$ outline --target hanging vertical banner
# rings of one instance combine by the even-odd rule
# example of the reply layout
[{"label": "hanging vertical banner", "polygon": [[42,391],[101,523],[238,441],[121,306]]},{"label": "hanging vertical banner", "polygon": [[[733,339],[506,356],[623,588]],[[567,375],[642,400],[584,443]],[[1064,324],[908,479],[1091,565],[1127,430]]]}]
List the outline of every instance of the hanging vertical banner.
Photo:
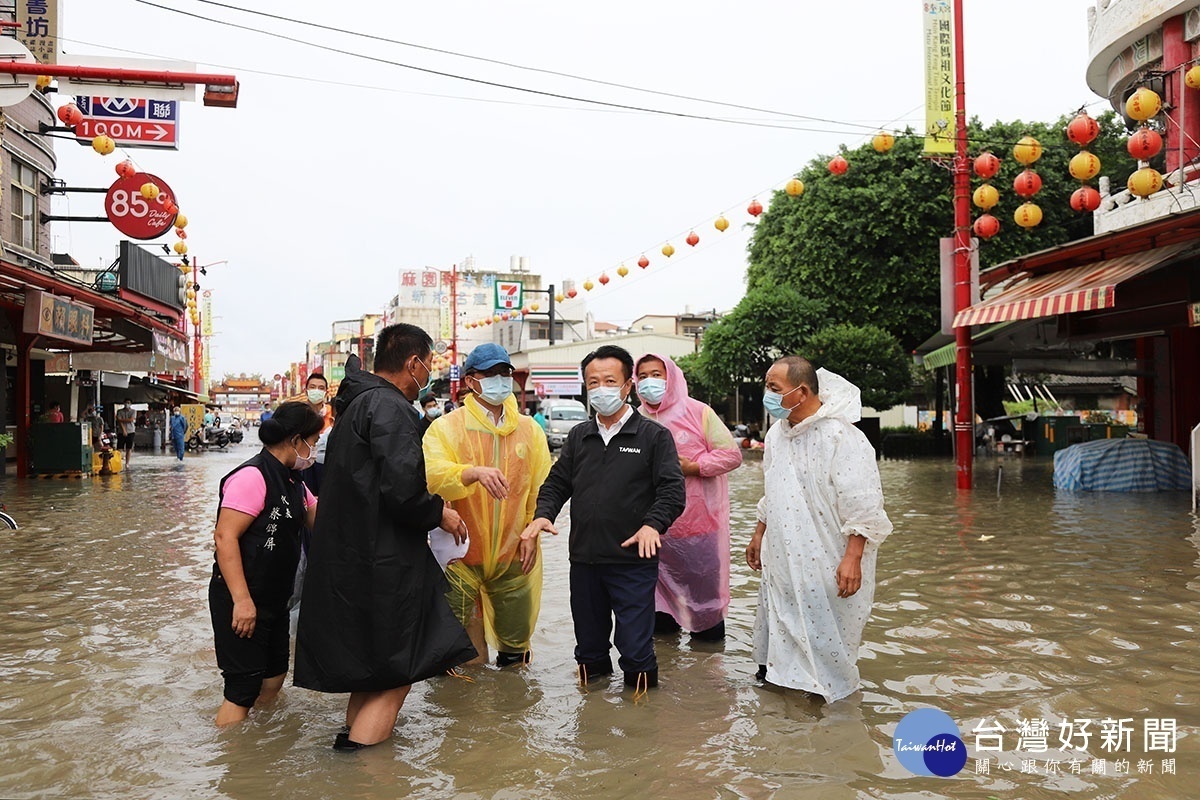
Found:
[{"label": "hanging vertical banner", "polygon": [[57,64],[58,43],[61,32],[58,0],[16,0],[15,5],[18,38],[41,64]]},{"label": "hanging vertical banner", "polygon": [[201,320],[202,328],[201,332],[203,336],[208,337],[213,336],[213,317],[212,294],[210,290],[205,290],[202,295],[201,313],[202,321]]},{"label": "hanging vertical banner", "polygon": [[955,149],[955,95],[956,89],[952,7],[950,0],[924,0],[923,5],[925,58],[926,104],[925,153],[932,155],[954,154]]}]

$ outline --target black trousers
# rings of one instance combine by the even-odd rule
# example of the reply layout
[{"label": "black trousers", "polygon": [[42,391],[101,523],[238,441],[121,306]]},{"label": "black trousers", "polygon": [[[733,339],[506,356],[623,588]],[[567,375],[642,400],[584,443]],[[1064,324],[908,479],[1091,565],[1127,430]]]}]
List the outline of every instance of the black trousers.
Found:
[{"label": "black trousers", "polygon": [[[571,604],[576,642],[575,657],[578,664],[611,663],[609,652],[614,642],[620,654],[619,667],[628,673],[657,669],[653,638],[655,619],[655,589],[658,577],[657,560],[616,564],[585,564],[572,562],[570,569]],[[610,643],[615,615],[615,635]]]}]

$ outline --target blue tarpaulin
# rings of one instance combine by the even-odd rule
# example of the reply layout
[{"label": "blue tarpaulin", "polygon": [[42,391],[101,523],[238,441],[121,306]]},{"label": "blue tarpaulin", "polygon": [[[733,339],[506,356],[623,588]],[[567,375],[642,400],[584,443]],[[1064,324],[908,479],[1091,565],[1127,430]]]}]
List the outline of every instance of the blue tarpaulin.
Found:
[{"label": "blue tarpaulin", "polygon": [[1128,492],[1142,492],[1190,490],[1192,485],[1190,465],[1182,450],[1173,443],[1144,439],[1104,439],[1073,445],[1054,454],[1053,484],[1056,488],[1067,490]]}]

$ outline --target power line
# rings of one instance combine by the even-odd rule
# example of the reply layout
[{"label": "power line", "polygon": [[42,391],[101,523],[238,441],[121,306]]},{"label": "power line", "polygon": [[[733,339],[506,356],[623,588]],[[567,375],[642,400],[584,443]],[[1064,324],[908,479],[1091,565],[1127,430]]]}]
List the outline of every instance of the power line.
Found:
[{"label": "power line", "polygon": [[[324,51],[427,74],[487,86],[557,99],[616,109],[687,119],[763,128],[825,133],[838,133],[843,135],[848,132],[814,129],[763,122],[749,122],[711,116],[606,101],[530,88],[428,68],[322,44],[276,32],[269,31],[174,8],[145,0],[134,0],[139,4],[203,21],[299,44]],[[867,127],[853,123],[841,123],[830,121],[835,124],[858,128]]]},{"label": "power line", "polygon": [[659,96],[802,120],[871,129],[876,126],[774,110],[652,89],[555,70],[537,67],[420,44],[284,16],[210,0],[195,0],[200,3],[225,9],[312,28],[459,58],[526,71]]}]

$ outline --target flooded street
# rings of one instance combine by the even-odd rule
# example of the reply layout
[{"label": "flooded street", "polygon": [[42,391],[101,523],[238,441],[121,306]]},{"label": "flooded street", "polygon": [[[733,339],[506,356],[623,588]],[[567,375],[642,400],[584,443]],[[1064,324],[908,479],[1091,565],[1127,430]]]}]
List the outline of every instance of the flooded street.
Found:
[{"label": "flooded street", "polygon": [[[749,645],[758,580],[741,558],[762,486],[761,463],[749,462],[732,477],[735,552],[729,638],[723,645],[690,642],[686,634],[657,640],[662,686],[637,703],[618,679],[584,694],[574,682],[565,536],[545,539],[545,595],[530,669],[474,671],[475,683],[446,678],[424,683],[411,694],[392,742],[355,755],[335,753],[329,747],[341,724],[346,698],[287,688],[279,702],[234,730],[219,732],[211,724],[221,693],[206,603],[217,480],[255,450],[248,445],[232,452],[189,456],[181,469],[168,457],[136,455],[129,473],[86,481],[4,481],[2,498],[23,529],[0,532],[0,727],[0,796],[8,798],[444,798],[595,797],[696,798],[1009,797],[1154,798],[1193,796],[1200,769],[1200,554],[1200,539],[1187,495],[1055,495],[1047,462],[1006,460],[998,493],[995,460],[979,464],[975,495],[957,498],[950,462],[881,462],[884,490],[895,531],[880,553],[875,615],[866,629],[862,694],[829,706],[756,684]],[[957,721],[971,754],[963,773],[949,780],[911,776],[893,756],[891,734],[906,711],[934,705]],[[1057,751],[1059,719],[1095,719],[1077,774]],[[1178,719],[1178,752],[1143,752],[1143,720]],[[1050,752],[1014,754],[1020,719],[1050,720]],[[1118,753],[1102,750],[1098,721],[1108,717],[1134,720],[1130,748]],[[1005,727],[1004,753],[978,753],[972,729],[982,720]],[[990,774],[976,774],[976,759],[991,755]],[[1162,758],[1175,758],[1177,774],[1161,774]],[[1092,759],[1104,758],[1107,774],[1092,774]],[[1130,761],[1128,774],[1115,774],[1117,759]],[[1023,771],[1022,758],[1036,758],[1036,771]]]}]

